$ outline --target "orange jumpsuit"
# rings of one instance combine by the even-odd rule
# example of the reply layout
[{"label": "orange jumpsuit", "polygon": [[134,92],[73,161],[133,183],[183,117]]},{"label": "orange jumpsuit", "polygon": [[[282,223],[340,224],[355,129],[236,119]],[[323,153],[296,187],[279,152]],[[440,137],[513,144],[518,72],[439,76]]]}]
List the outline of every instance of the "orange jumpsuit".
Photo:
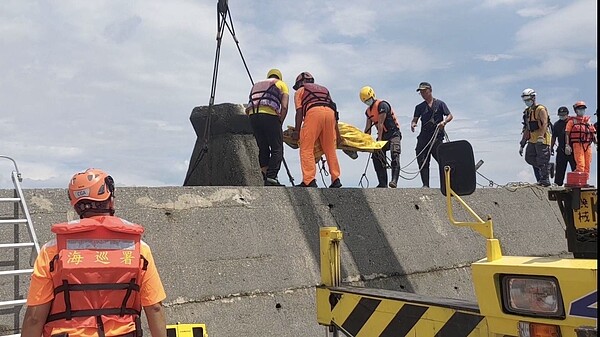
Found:
[{"label": "orange jumpsuit", "polygon": [[[304,116],[299,138],[300,158],[303,180],[304,184],[308,185],[311,181],[315,179],[316,171],[314,151],[314,147],[317,139],[319,140],[326,159],[331,177],[332,183],[340,177],[340,168],[336,152],[336,128],[337,122],[334,110],[328,106],[319,105],[310,107]],[[294,100],[297,113],[303,110],[303,99],[305,95],[305,87],[300,87],[295,94]]]},{"label": "orange jumpsuit", "polygon": [[592,159],[592,154],[593,150],[591,144],[594,140],[594,136],[596,132],[594,126],[589,124],[589,116],[578,116],[574,117],[571,117],[567,123],[565,130],[569,135],[569,139],[568,140],[572,147],[573,153],[576,163],[576,169],[575,171],[587,173],[589,178]]}]

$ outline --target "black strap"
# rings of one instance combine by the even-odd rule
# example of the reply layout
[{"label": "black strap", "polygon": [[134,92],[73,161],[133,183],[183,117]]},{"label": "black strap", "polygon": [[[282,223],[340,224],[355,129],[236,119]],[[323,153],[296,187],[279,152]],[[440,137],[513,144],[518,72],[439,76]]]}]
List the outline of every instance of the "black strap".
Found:
[{"label": "black strap", "polygon": [[61,292],[74,291],[99,290],[129,290],[140,291],[140,286],[136,284],[126,283],[109,283],[87,284],[68,284],[66,280],[63,280],[63,284],[60,286],[54,289],[55,296]]},{"label": "black strap", "polygon": [[56,254],[49,263],[49,270],[50,272],[54,272],[55,268],[55,261],[58,261],[60,255]]},{"label": "black strap", "polygon": [[135,325],[136,331],[135,329],[136,335],[134,336],[131,337],[143,337],[143,332],[140,315],[135,318]]},{"label": "black strap", "polygon": [[127,303],[131,295],[133,289],[134,291],[136,287],[138,289],[135,291],[139,291],[139,287],[136,283],[136,279],[132,278],[130,281],[129,286],[121,304],[121,311],[120,316],[121,316],[125,315],[123,314],[126,308]]},{"label": "black strap", "polygon": [[63,296],[65,304],[65,318],[66,320],[70,320],[72,318],[70,295],[69,285],[67,281],[68,280],[63,280],[63,284],[62,286],[64,289],[64,296]]},{"label": "black strap", "polygon": [[96,316],[98,335],[98,337],[105,337],[104,325],[102,319],[103,318],[100,315]]},{"label": "black strap", "polygon": [[[120,315],[121,311],[121,308],[109,308],[105,309],[96,309],[78,310],[74,310],[70,312],[70,318],[79,317],[87,317],[105,315]],[[63,319],[67,319],[66,311],[61,313],[53,314],[48,316],[47,322],[49,322]],[[124,315],[135,315],[140,316],[141,312],[137,310],[128,308],[124,310]]]},{"label": "black strap", "polygon": [[142,270],[146,271],[148,266],[148,262],[149,263],[147,259],[142,255],[140,255],[140,257],[143,261],[143,263]]}]

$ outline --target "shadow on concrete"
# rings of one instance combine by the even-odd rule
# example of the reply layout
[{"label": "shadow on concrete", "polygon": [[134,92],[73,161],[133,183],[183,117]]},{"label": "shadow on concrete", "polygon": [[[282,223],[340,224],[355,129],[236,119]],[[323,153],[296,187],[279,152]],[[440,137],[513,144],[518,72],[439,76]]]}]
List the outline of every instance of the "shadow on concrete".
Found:
[{"label": "shadow on concrete", "polygon": [[[392,286],[397,290],[414,292],[414,288],[405,277],[406,271],[397,257],[374,210],[369,205],[373,202],[367,198],[368,190],[358,189],[344,189],[344,193],[339,193],[340,189],[287,188],[286,192],[293,208],[296,216],[315,260],[320,262],[319,233],[320,227],[337,226],[344,234],[342,247],[347,247],[347,252],[342,249],[342,278],[356,280],[359,285],[378,287]],[[323,214],[331,215],[325,218]],[[347,253],[352,258],[350,262]],[[382,274],[383,269],[386,273]]]}]

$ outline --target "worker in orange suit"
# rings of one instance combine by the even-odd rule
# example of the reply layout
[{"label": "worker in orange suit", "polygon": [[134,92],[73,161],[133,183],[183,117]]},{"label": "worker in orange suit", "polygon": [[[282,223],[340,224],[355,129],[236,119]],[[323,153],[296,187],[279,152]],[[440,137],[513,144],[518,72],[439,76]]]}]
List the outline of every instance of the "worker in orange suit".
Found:
[{"label": "worker in orange suit", "polygon": [[295,127],[292,136],[294,140],[299,140],[300,157],[303,180],[299,187],[317,187],[314,148],[316,141],[319,140],[326,159],[331,177],[331,183],[330,188],[338,188],[342,186],[340,179],[340,168],[336,152],[336,141],[342,141],[337,123],[338,117],[336,106],[332,100],[328,89],[315,83],[312,75],[307,72],[302,72],[297,77],[293,89],[296,90],[294,99],[296,108]]},{"label": "worker in orange suit", "polygon": [[44,245],[37,256],[31,277],[27,301],[27,307],[23,321],[21,337],[87,337],[104,336],[133,337],[142,336],[142,308],[145,313],[151,337],[167,337],[165,313],[162,304],[166,296],[150,247],[141,238],[144,227],[115,216],[115,186],[113,178],[103,171],[96,168],[74,174],[69,184],[68,191],[69,201],[81,219],[53,225],[51,229],[57,236]]},{"label": "worker in orange suit", "polygon": [[570,118],[567,123],[565,130],[568,142],[565,148],[565,153],[569,153],[572,152],[575,159],[577,172],[585,172],[589,176],[592,158],[592,150],[591,146],[592,142],[597,144],[597,139],[595,127],[590,122],[590,116],[585,115],[586,109],[586,105],[584,101],[578,101],[573,106],[576,116]]}]

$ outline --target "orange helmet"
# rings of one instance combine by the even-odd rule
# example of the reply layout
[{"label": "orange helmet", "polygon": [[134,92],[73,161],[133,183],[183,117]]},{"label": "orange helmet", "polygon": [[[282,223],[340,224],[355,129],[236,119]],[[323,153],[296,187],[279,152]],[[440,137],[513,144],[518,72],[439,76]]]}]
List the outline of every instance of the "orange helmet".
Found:
[{"label": "orange helmet", "polygon": [[294,84],[293,88],[294,90],[298,90],[302,85],[305,82],[310,83],[314,83],[314,77],[308,72],[301,72],[296,78],[295,84]]},{"label": "orange helmet", "polygon": [[581,108],[587,108],[587,107],[584,101],[577,101],[573,106],[574,109]]},{"label": "orange helmet", "polygon": [[71,178],[68,188],[69,199],[72,206],[74,206],[81,201],[97,201],[99,202],[108,200],[114,194],[114,181],[112,177],[102,170],[93,168],[90,168],[85,171],[77,173]]}]

